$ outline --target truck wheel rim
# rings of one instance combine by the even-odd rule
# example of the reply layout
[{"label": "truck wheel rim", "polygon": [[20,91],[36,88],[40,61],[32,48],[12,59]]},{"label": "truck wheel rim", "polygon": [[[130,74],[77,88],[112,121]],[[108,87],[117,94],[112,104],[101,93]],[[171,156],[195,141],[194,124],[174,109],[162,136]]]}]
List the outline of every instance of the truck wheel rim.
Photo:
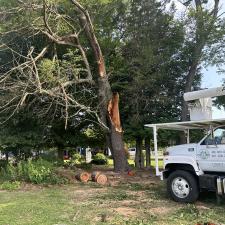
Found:
[{"label": "truck wheel rim", "polygon": [[178,177],[174,179],[172,183],[172,190],[176,197],[177,196],[179,198],[185,198],[189,195],[190,191],[190,186],[188,182],[183,178],[182,177]]}]

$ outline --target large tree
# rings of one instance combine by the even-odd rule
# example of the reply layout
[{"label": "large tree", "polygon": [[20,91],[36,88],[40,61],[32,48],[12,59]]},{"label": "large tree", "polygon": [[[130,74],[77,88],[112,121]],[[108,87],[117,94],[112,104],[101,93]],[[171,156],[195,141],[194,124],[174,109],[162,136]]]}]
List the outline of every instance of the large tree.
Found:
[{"label": "large tree", "polygon": [[[123,171],[127,169],[127,162],[125,154],[118,106],[119,96],[117,93],[113,94],[108,78],[103,54],[95,32],[91,17],[85,7],[79,2],[74,0],[48,1],[37,1],[32,2],[28,1],[3,1],[1,7],[1,11],[4,16],[1,39],[2,47],[11,53],[12,65],[7,71],[2,72],[1,77],[1,90],[6,97],[2,99],[1,104],[4,112],[10,113],[8,118],[12,117],[19,110],[21,106],[26,106],[32,108],[39,116],[49,114],[53,116],[61,117],[65,119],[65,127],[67,127],[69,119],[74,118],[78,121],[86,117],[86,115],[93,117],[92,123],[97,121],[102,127],[108,138],[114,159],[114,167],[116,171]],[[15,36],[23,36],[26,41],[19,52],[14,49],[16,40]],[[90,63],[90,59],[94,59],[95,63]],[[31,44],[37,44],[32,47]],[[98,101],[96,98],[97,93]]]},{"label": "large tree", "polygon": [[[213,51],[213,46],[217,45],[220,41],[224,41],[221,38],[224,32],[224,20],[219,13],[220,5],[219,7],[220,0],[212,0],[214,1],[206,0],[207,1],[199,0],[187,1],[183,0],[182,2],[185,7],[187,7],[186,24],[186,38],[185,47],[189,53],[189,63],[187,68],[186,77],[184,81],[185,83],[184,92],[188,92],[192,91],[195,79],[201,69],[202,63],[208,61],[210,65],[212,58],[219,53],[223,49],[217,49],[217,51]],[[184,121],[188,120],[188,107],[185,101],[183,101],[181,119]]]},{"label": "large tree", "polygon": [[186,67],[186,62],[179,63],[184,40],[184,29],[182,23],[175,20],[174,15],[175,11],[172,7],[170,12],[166,12],[164,5],[154,0],[131,0],[130,5],[129,12],[127,16],[124,31],[124,46],[121,47],[121,53],[123,60],[123,65],[113,77],[113,88],[120,91],[121,95],[121,101],[122,119],[125,129],[125,135],[129,140],[136,139],[136,167],[143,167],[144,163],[141,151],[143,144],[143,139],[145,139],[145,143],[147,158],[146,165],[149,166],[150,140],[151,132],[144,128],[144,124],[178,120],[180,113],[180,106],[181,98],[180,94],[183,89],[183,84],[180,82],[183,78]]}]

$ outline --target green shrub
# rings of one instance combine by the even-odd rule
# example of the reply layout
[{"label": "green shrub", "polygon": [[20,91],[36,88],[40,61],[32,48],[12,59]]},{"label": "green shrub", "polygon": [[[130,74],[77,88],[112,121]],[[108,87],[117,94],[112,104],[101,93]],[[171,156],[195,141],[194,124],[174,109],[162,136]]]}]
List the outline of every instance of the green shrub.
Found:
[{"label": "green shrub", "polygon": [[108,160],[106,156],[105,155],[101,153],[97,153],[97,154],[93,156],[92,164],[100,165],[104,165],[108,164]]},{"label": "green shrub", "polygon": [[73,168],[79,166],[84,162],[84,157],[78,153],[77,153],[73,154],[73,155],[70,160],[68,160],[64,161],[63,166],[66,168]]},{"label": "green shrub", "polygon": [[[47,165],[43,165],[43,164],[37,161],[37,162],[28,161],[27,165],[26,163],[25,166],[25,172],[24,177],[28,178],[28,179],[30,182],[38,184],[47,182],[50,175],[51,177],[51,170]],[[43,160],[42,162],[44,162]]]},{"label": "green shrub", "polygon": [[0,173],[1,179],[5,180],[14,181],[17,179],[17,168],[15,166],[14,167],[12,163],[8,163],[6,167],[5,168],[1,168],[1,172]]},{"label": "green shrub", "polygon": [[82,164],[78,165],[78,169],[79,168],[86,170],[91,170],[92,168],[92,164],[88,163],[80,163]]},{"label": "green shrub", "polygon": [[82,156],[78,153],[74,153],[76,154],[73,154],[72,158],[72,162],[75,164],[77,164],[81,163],[82,159]]},{"label": "green shrub", "polygon": [[10,190],[10,191],[19,189],[21,185],[22,184],[18,181],[9,182],[11,181],[7,181],[3,182],[0,186],[0,189],[5,190]]},{"label": "green shrub", "polygon": [[5,168],[7,165],[7,161],[5,160],[0,160],[0,168]]},{"label": "green shrub", "polygon": [[5,169],[1,169],[0,175],[2,179],[9,181],[17,181],[17,180],[29,182],[37,184],[47,183],[54,184],[60,183],[60,184],[65,182],[66,181],[62,179],[57,176],[54,172],[54,168],[53,164],[47,161],[40,159],[36,161],[29,160],[27,161],[23,161],[19,162],[16,166],[11,165],[13,164],[8,164],[6,168]]}]

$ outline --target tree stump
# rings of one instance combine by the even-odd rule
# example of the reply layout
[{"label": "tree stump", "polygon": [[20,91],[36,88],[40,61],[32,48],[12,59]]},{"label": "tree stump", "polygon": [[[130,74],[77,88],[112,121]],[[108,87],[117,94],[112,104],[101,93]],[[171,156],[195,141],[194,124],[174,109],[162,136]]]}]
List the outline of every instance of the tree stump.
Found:
[{"label": "tree stump", "polygon": [[80,173],[75,175],[76,179],[82,182],[88,182],[88,181],[90,178],[90,174],[86,172],[82,172]]},{"label": "tree stump", "polygon": [[96,171],[97,172],[93,172],[91,178],[92,176],[92,181],[99,183],[97,184],[105,185],[106,184],[108,180],[106,175],[105,175],[100,172]]}]

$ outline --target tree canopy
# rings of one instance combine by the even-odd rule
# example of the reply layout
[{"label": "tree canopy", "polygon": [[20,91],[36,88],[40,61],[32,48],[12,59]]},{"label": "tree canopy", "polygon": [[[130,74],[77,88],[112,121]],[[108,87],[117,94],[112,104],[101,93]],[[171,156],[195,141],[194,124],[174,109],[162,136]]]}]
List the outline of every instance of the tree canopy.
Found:
[{"label": "tree canopy", "polygon": [[[127,141],[136,140],[141,146],[143,138],[148,142],[151,135],[149,130],[144,129],[144,124],[149,123],[184,120],[188,119],[187,107],[183,100],[183,93],[199,87],[201,83],[202,67],[209,65],[223,66],[224,58],[224,18],[220,12],[220,0],[209,1],[193,0],[180,2],[186,10],[180,15],[176,7],[175,1],[139,0],[79,0],[36,0],[32,1],[24,0],[0,0],[0,66],[0,118],[3,125],[1,141],[1,146],[7,146],[8,149],[24,147],[35,148],[43,141],[43,145],[47,145],[49,139],[53,145],[67,146],[90,145],[108,146],[113,150],[114,158],[122,158],[123,162],[118,168],[126,167],[124,151],[123,135]],[[178,140],[177,134],[166,132],[160,137],[162,145],[167,145],[170,139]],[[86,135],[86,131],[91,129],[96,134],[91,137]],[[120,115],[118,108],[118,103],[120,107]]]}]

